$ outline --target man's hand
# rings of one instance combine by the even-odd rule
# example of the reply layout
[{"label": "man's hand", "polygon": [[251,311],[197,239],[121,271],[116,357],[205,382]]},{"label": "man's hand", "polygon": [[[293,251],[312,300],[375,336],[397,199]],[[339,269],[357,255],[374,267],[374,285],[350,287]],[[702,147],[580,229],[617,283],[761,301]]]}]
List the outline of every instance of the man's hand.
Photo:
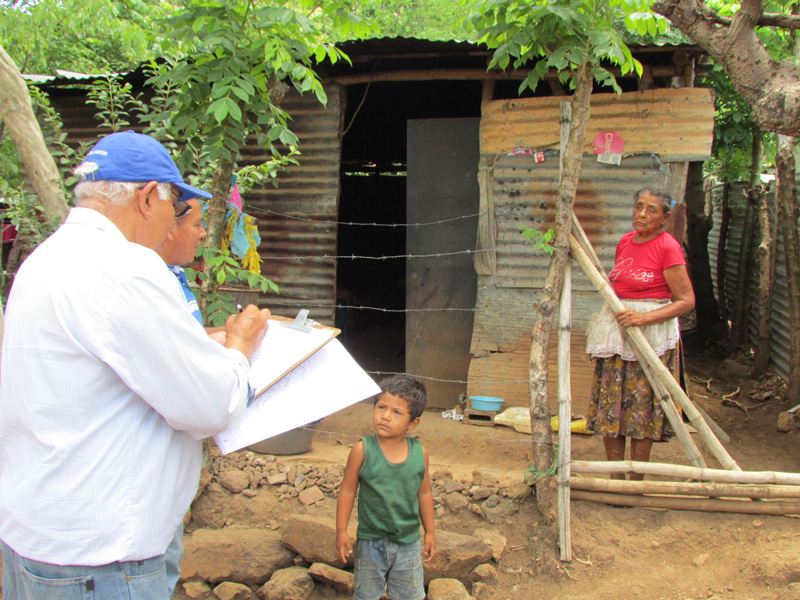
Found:
[{"label": "man's hand", "polygon": [[249,360],[260,345],[268,329],[267,320],[271,314],[268,309],[259,309],[253,305],[248,305],[241,313],[232,315],[227,319],[225,327],[226,336],[225,347],[240,350]]}]

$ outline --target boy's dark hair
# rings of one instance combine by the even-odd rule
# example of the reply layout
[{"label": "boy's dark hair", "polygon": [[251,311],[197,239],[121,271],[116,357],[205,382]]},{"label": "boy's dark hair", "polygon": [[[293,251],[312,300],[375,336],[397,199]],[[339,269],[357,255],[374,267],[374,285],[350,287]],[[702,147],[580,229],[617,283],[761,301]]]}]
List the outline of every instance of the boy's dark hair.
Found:
[{"label": "boy's dark hair", "polygon": [[[382,393],[388,393],[403,399],[408,403],[408,407],[411,421],[421,416],[425,409],[427,404],[427,392],[424,383],[410,376],[402,374],[397,374],[383,379],[379,384]],[[379,396],[376,396],[375,401],[376,403]]]}]

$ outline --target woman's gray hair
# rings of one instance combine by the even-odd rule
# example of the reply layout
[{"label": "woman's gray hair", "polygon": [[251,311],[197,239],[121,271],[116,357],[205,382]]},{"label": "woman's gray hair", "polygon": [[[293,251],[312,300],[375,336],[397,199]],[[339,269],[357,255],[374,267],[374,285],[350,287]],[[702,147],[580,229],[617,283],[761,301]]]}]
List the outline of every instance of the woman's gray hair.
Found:
[{"label": "woman's gray hair", "polygon": [[[120,206],[125,204],[136,192],[142,183],[93,180],[86,177],[98,169],[97,164],[90,161],[86,161],[77,166],[73,173],[80,179],[74,190],[75,202],[76,206],[84,199],[90,197],[101,198],[110,204]],[[157,187],[159,200],[171,201],[171,187],[169,183],[158,183]]]},{"label": "woman's gray hair", "polygon": [[673,207],[673,202],[669,193],[659,188],[647,187],[643,187],[634,194],[634,203],[636,203],[642,195],[649,194],[658,198],[661,202],[664,216],[671,211]]}]

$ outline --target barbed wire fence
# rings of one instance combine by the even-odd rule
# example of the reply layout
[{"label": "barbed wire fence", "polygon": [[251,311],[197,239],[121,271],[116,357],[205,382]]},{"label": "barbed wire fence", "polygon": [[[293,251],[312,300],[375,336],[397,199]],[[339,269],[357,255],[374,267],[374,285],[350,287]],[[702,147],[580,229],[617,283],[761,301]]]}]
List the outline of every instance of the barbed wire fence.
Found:
[{"label": "barbed wire fence", "polygon": [[[353,254],[309,254],[289,256],[262,256],[262,260],[296,261],[325,259],[338,261],[343,260],[386,261],[392,260],[441,259],[465,255],[474,256],[480,253],[491,253],[495,250],[458,249],[453,251],[418,254],[408,253],[376,256]],[[276,217],[284,219],[340,227],[367,227],[395,229],[400,228],[426,227],[477,219],[481,214],[474,213],[427,222],[401,223],[360,222],[318,219],[279,212],[269,209],[253,209],[252,214]],[[475,307],[389,308],[377,306],[335,303],[297,303],[303,309],[320,308],[338,310],[369,311],[379,313],[411,313],[478,312]],[[411,376],[424,381],[468,385],[468,380],[439,378],[418,373],[391,371],[365,370],[369,375],[381,377],[402,374]],[[501,439],[492,436],[475,434],[465,434],[451,435],[438,433],[433,436],[482,439],[509,444],[530,443],[530,439],[527,435],[520,439]],[[359,435],[321,429],[312,425],[308,425],[302,428],[318,433],[358,439]],[[527,379],[503,379],[481,380],[476,382],[504,383],[529,383]]]}]

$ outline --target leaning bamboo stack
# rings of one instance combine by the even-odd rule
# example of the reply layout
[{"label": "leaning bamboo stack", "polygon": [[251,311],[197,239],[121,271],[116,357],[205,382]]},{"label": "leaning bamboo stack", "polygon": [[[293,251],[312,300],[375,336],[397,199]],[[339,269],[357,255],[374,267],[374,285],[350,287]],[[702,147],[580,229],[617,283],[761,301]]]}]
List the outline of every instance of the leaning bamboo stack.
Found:
[{"label": "leaning bamboo stack", "polygon": [[634,481],[571,477],[570,484],[573,499],[605,503],[620,506],[773,515],[800,515],[800,474],[775,472],[752,472],[692,467],[688,466],[630,461],[592,462],[588,461],[573,461],[571,466],[574,473],[593,474],[606,474],[612,472],[625,472],[682,478],[684,481]]},{"label": "leaning bamboo stack", "polygon": [[[663,388],[670,399],[678,402],[698,432],[706,446],[724,468],[739,471],[742,470],[722,445],[694,405],[672,375],[657,356],[638,327],[630,327],[625,330],[625,335],[635,350],[641,364],[646,367],[646,374],[658,380],[657,390]],[[599,272],[575,236],[570,235],[570,252],[614,313],[624,309],[624,307],[605,278]],[[697,466],[703,466],[698,459],[699,452],[695,454],[692,443],[689,439],[689,445],[684,444],[690,457]],[[672,425],[677,431],[681,426],[677,421]],[[689,436],[683,436],[682,443]]]}]

